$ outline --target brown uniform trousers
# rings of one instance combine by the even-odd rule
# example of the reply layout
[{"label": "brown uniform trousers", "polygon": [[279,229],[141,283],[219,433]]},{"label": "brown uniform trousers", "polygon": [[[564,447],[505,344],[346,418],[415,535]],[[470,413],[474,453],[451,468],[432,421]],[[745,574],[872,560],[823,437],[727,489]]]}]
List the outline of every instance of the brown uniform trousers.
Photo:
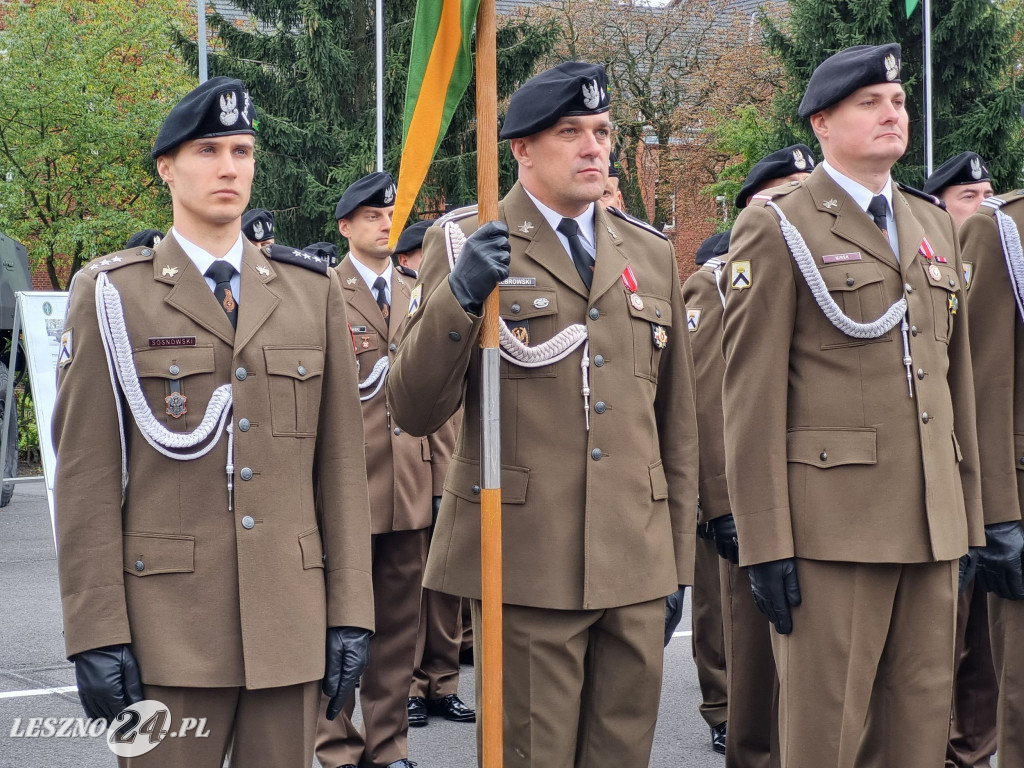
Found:
[{"label": "brown uniform trousers", "polygon": [[[588,432],[581,387],[582,347],[555,364],[529,370],[501,361],[501,405],[505,662],[505,766],[641,766],[648,761],[660,690],[665,595],[692,581],[696,518],[696,440],[691,359],[676,265],[670,245],[657,234],[598,208],[595,212],[597,258],[590,295],[556,235],[519,184],[503,199],[501,216],[511,232],[511,275],[500,295],[501,316],[537,345],[576,322],[588,328],[590,407]],[[477,341],[481,318],[465,313],[451,292],[443,229],[436,225],[425,235],[421,304],[413,315],[387,386],[389,402],[400,424],[419,435],[440,427],[464,402],[463,430],[450,470],[427,565],[426,587],[480,600],[480,354]],[[467,234],[477,227],[475,214],[457,220]],[[622,276],[630,266],[638,288],[631,292]]]},{"label": "brown uniform trousers", "polygon": [[[172,236],[153,248],[126,250],[86,266],[73,284],[65,333],[73,356],[60,370],[53,431],[57,454],[56,496],[58,552],[67,654],[128,642],[139,662],[145,690],[168,704],[175,719],[210,709],[210,739],[178,739],[131,764],[219,768],[234,735],[239,756],[270,753],[289,765],[312,760],[310,723],[315,717],[315,689],[323,675],[327,626],[373,627],[368,510],[361,420],[353,417],[357,410],[356,373],[340,283],[333,272],[323,274],[271,258],[247,242],[243,249],[237,330],[233,327],[202,276]],[[174,461],[151,448],[126,409],[128,485],[122,502],[121,450],[116,403],[99,330],[95,300],[97,277],[103,272],[120,294],[132,356],[145,402],[160,425],[173,432],[190,432],[200,423],[215,388],[229,383],[233,397],[234,499],[229,512],[225,467],[229,460],[227,435],[206,455],[191,461]],[[165,400],[174,389],[187,399],[187,412],[173,417]]]},{"label": "brown uniform trousers", "polygon": [[[726,768],[767,768],[778,765],[777,684],[768,621],[757,609],[751,595],[746,571],[718,556],[712,544],[719,573],[719,614],[722,625],[728,708],[728,733],[726,741]],[[722,382],[725,365],[721,344],[722,334],[723,299],[716,281],[716,272],[722,272],[723,262],[713,258],[689,277],[683,285],[696,378],[696,400],[700,453],[700,494],[699,523],[727,515],[730,511],[726,475],[722,404]]]},{"label": "brown uniform trousers", "polygon": [[727,720],[727,669],[725,651],[718,555],[713,541],[709,538],[698,537],[696,545],[694,583],[691,593],[692,627],[691,646],[701,692],[700,713],[709,726],[716,726]]},{"label": "brown uniform trousers", "polygon": [[[344,765],[384,766],[408,756],[408,725],[407,698],[414,668],[423,574],[431,520],[432,496],[440,495],[454,440],[454,431],[449,423],[425,438],[406,433],[391,417],[382,388],[362,403],[373,540],[373,578],[377,623],[370,645],[370,662],[360,681],[359,694],[363,725],[358,729],[351,720],[355,704],[355,694],[346,704],[342,714],[333,722],[321,717],[317,735],[317,758],[328,768]],[[365,383],[378,360],[386,356],[392,363],[405,326],[414,276],[397,269],[392,273],[390,323],[385,321],[375,297],[349,257],[338,266],[362,379]],[[363,387],[363,398],[373,391],[375,385]],[[321,715],[326,712],[327,699],[323,696]]]},{"label": "brown uniform trousers", "polygon": [[[965,266],[969,280],[969,303],[979,319],[976,327],[972,319],[971,342],[977,400],[979,444],[982,461],[982,492],[986,524],[1020,520],[1024,500],[1024,396],[1024,331],[993,210],[985,205],[961,227]],[[997,751],[999,766],[1024,764],[1024,654],[1020,640],[1024,635],[1024,604],[988,595],[990,633],[998,690],[998,732]],[[1024,221],[1020,191],[998,196],[1007,203],[1001,210],[1019,229]]]},{"label": "brown uniform trousers", "polygon": [[[726,300],[722,338],[726,361],[723,393],[728,491],[739,534],[741,566],[795,557],[803,600],[793,611],[793,633],[772,636],[780,687],[780,757],[785,768],[869,766],[934,767],[943,761],[948,734],[953,662],[957,561],[969,544],[983,544],[974,394],[960,251],[951,216],[931,202],[893,186],[893,204],[900,259],[871,219],[819,165],[807,180],[756,196],[736,221],[723,280]],[[805,239],[814,268],[837,307],[855,322],[872,323],[902,297],[906,299],[912,376],[908,379],[899,324],[876,339],[856,339],[838,330],[820,308],[781,233],[779,215],[766,206],[771,197]]]}]

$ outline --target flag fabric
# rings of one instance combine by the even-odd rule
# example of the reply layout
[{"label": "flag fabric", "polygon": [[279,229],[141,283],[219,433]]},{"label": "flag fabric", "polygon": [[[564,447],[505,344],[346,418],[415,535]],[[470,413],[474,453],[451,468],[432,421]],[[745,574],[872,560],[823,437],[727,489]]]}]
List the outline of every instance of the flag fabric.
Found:
[{"label": "flag fabric", "polygon": [[908,20],[913,13],[919,3],[919,0],[905,0],[905,6],[906,16]]},{"label": "flag fabric", "polygon": [[445,134],[453,113],[473,76],[472,38],[479,0],[419,0],[416,8],[412,40],[404,117],[403,146],[394,216],[399,225],[391,230],[390,247],[394,247],[409,216],[438,146]]}]

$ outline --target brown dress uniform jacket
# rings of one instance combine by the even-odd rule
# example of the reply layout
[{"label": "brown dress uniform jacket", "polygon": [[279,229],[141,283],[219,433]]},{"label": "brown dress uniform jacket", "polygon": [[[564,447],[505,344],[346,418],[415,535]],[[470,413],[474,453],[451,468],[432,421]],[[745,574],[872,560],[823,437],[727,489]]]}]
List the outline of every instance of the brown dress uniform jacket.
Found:
[{"label": "brown dress uniform jacket", "polygon": [[[653,232],[597,208],[595,223],[598,254],[589,298],[564,247],[518,183],[503,200],[500,215],[511,232],[511,273],[501,292],[501,317],[525,329],[534,347],[573,323],[585,323],[589,331],[590,431],[586,430],[581,373],[582,347],[558,363],[530,370],[501,361],[501,401],[504,603],[559,609],[597,609],[652,601],[692,581],[697,487],[693,371],[676,264],[670,244]],[[464,401],[466,410],[428,560],[425,585],[437,590],[480,599],[480,385],[479,318],[464,312],[448,284],[449,267],[441,227],[428,230],[421,278],[422,303],[412,315],[387,386],[389,403],[399,424],[415,434],[426,434],[442,425]],[[638,281],[635,300],[621,278],[628,265]],[[475,214],[458,220],[467,234],[477,229]],[[654,340],[659,327],[668,335],[663,349]]]},{"label": "brown dress uniform jacket", "polygon": [[[326,275],[271,259],[246,241],[242,264],[238,325],[235,331],[206,282],[172,236],[154,248],[124,251],[84,267],[72,290],[66,327],[73,344],[72,359],[61,367],[52,433],[57,451],[56,504],[58,555],[67,655],[111,644],[132,643],[145,684],[166,686],[267,688],[315,680],[323,676],[326,627],[340,625],[373,628],[368,501],[356,375],[340,281],[332,269]],[[128,485],[122,503],[118,417],[95,309],[96,277],[103,272],[119,291],[143,396],[158,421],[172,431],[187,432],[199,425],[215,387],[230,383],[234,399],[234,511],[227,511],[227,435],[205,457],[182,462],[162,456],[147,443],[126,408]],[[178,379],[189,412],[177,419],[165,414],[171,379]],[[166,337],[188,340],[188,346],[159,346]]]},{"label": "brown dress uniform jacket", "polygon": [[711,259],[687,278],[683,286],[683,296],[687,309],[687,322],[696,375],[696,407],[699,435],[699,493],[698,524],[730,513],[723,441],[722,384],[725,366],[721,343],[722,335],[723,299],[715,279],[715,269],[723,270],[724,265],[721,259]]},{"label": "brown dress uniform jacket", "polygon": [[[767,192],[802,234],[830,295],[849,317],[860,322],[874,321],[903,295],[908,303],[913,398],[909,396],[900,324],[878,339],[854,339],[835,328],[814,299],[781,234],[778,215],[757,197],[739,217],[731,239],[725,279],[724,351],[727,359],[723,392],[728,489],[739,534],[741,565],[792,557],[857,562],[924,562],[956,559],[972,544],[983,544],[973,384],[960,250],[951,217],[936,205],[893,186],[893,205],[901,258],[897,263],[884,235],[846,193],[819,166],[806,181]],[[930,262],[921,251],[926,236],[937,258]],[[744,267],[747,287],[735,276]]]},{"label": "brown dress uniform jacket", "polygon": [[[432,520],[432,496],[441,496],[454,441],[454,431],[449,423],[425,437],[416,437],[401,428],[391,417],[383,387],[376,395],[362,402],[362,408],[371,513],[371,532],[375,534],[398,530],[414,530],[430,527]],[[386,323],[374,295],[350,259],[346,257],[337,268],[342,284],[358,362],[359,376],[365,382],[380,357],[387,357],[392,365],[406,325],[410,298],[415,277],[392,271],[390,325]],[[360,392],[363,397],[375,387],[368,387]]]}]

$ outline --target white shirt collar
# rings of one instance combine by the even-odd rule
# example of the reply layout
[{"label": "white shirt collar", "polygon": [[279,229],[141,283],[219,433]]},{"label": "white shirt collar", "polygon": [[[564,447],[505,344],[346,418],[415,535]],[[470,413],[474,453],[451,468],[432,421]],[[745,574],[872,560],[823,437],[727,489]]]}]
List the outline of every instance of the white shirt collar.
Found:
[{"label": "white shirt collar", "polygon": [[[858,182],[846,176],[831,166],[827,160],[822,160],[821,165],[825,171],[857,204],[863,211],[867,212],[868,206],[875,194]],[[887,216],[891,218],[893,214],[892,195],[892,181],[890,176],[880,194],[886,199],[888,208]]]},{"label": "white shirt collar", "polygon": [[[201,274],[205,276],[206,271],[217,259],[206,250],[185,238],[172,227],[171,231],[182,249],[198,269]],[[241,231],[239,231],[238,238],[228,251],[223,258],[235,268],[236,274],[240,274],[243,254],[243,241]]]},{"label": "white shirt collar", "polygon": [[390,303],[391,292],[392,268],[392,263],[390,259],[387,260],[387,265],[384,272],[379,275],[372,269],[364,264],[350,251],[348,255],[357,271],[366,283],[369,288],[373,291],[373,285],[378,277],[384,277],[386,284],[386,294],[388,303]]},{"label": "white shirt collar", "polygon": [[[584,212],[575,219],[580,229],[580,234],[585,248],[590,251],[593,256],[596,252],[596,247],[594,217],[594,211],[595,203],[591,203]],[[524,190],[544,217],[547,222],[556,233],[568,253],[568,242],[564,235],[556,230],[561,221],[565,217],[544,204],[523,186]]]}]

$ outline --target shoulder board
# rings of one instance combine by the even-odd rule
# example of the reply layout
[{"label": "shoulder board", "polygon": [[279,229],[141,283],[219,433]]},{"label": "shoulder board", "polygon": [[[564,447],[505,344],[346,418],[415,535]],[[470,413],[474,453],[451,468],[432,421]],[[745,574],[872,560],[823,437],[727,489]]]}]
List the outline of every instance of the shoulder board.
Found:
[{"label": "shoulder board", "polygon": [[416,271],[410,268],[403,265],[395,265],[395,270],[399,273],[403,275],[407,276],[415,280],[418,276]]},{"label": "shoulder board", "polygon": [[665,240],[669,240],[666,235],[651,225],[622,211],[614,206],[609,206],[606,211],[617,217],[649,232]]},{"label": "shoulder board", "polygon": [[937,197],[925,192],[896,181],[897,188],[902,192],[925,200],[945,210],[945,203]]},{"label": "shoulder board", "polygon": [[981,204],[981,206],[996,210],[1007,204],[1012,203],[1024,198],[1024,189],[1018,189],[1014,191],[987,198]]},{"label": "shoulder board", "polygon": [[101,271],[109,271],[130,264],[151,261],[154,255],[153,249],[145,246],[120,251],[101,257],[94,258],[87,264],[83,265],[82,270],[88,273],[95,273]]},{"label": "shoulder board", "polygon": [[777,187],[767,188],[750,197],[748,202],[747,207],[752,207],[756,205],[764,207],[765,203],[779,198],[783,198],[803,186],[803,182],[796,181]]},{"label": "shoulder board", "polygon": [[475,203],[474,205],[466,206],[454,210],[438,218],[432,226],[442,226],[449,222],[458,221],[478,214],[478,207]]},{"label": "shoulder board", "polygon": [[720,268],[724,266],[725,262],[724,260],[716,257],[712,257],[703,264],[701,268],[709,271],[713,271]]},{"label": "shoulder board", "polygon": [[326,259],[308,252],[282,245],[273,244],[265,246],[262,250],[265,255],[272,260],[279,263],[286,263],[301,266],[324,275],[328,273],[329,265]]}]

